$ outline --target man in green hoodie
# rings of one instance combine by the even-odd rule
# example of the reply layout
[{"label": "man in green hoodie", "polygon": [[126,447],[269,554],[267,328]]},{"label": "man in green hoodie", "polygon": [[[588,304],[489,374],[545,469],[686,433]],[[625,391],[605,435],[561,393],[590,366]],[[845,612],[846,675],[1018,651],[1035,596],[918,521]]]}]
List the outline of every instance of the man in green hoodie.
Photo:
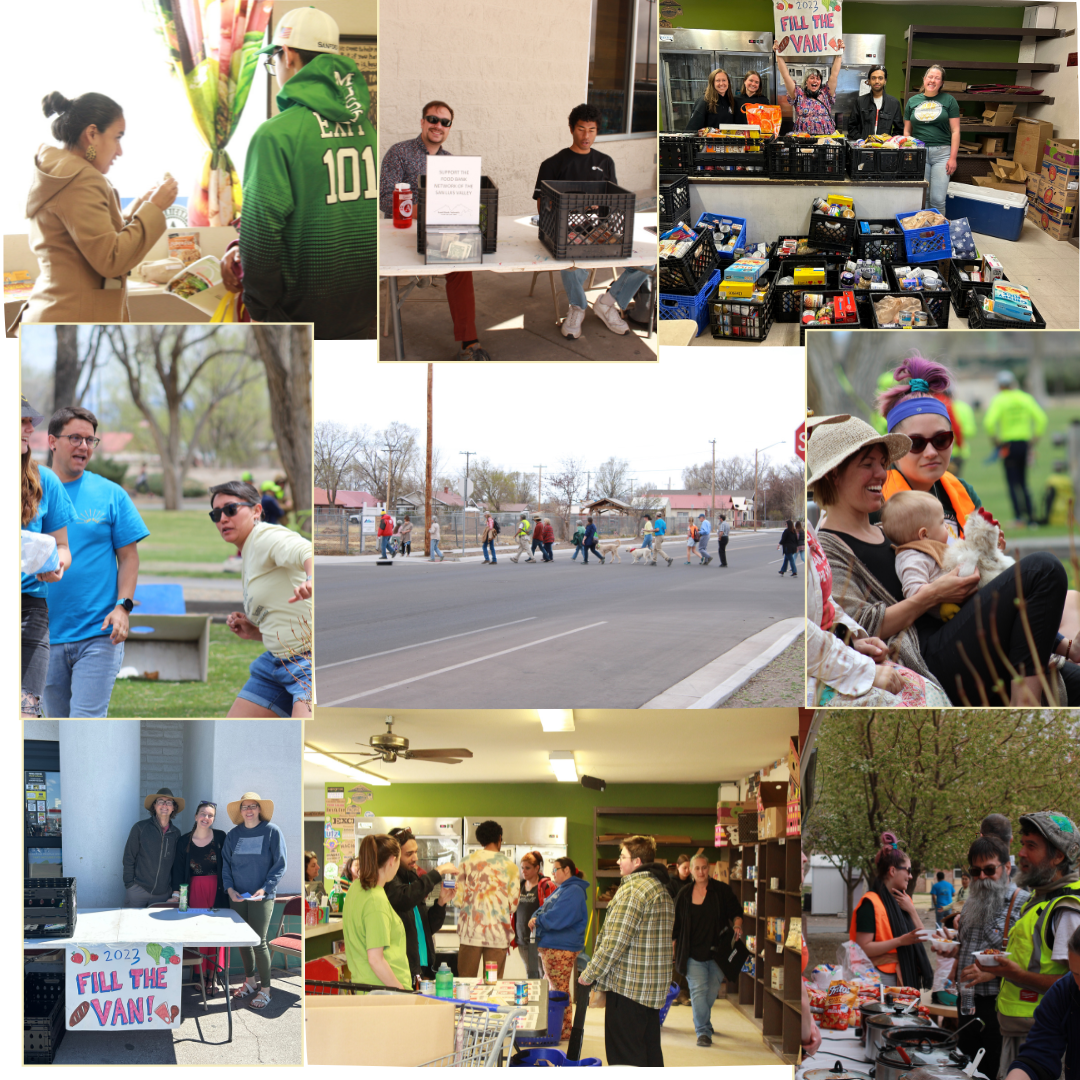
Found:
[{"label": "man in green hoodie", "polygon": [[333,18],[311,6],[288,11],[277,24],[271,43],[261,50],[280,87],[276,100],[279,113],[261,125],[250,141],[243,178],[243,204],[239,246],[245,304],[253,320],[263,322],[314,322],[316,339],[374,338],[376,318],[376,227],[378,194],[375,132],[367,120],[369,94],[362,74],[351,59],[339,55],[339,31]]}]

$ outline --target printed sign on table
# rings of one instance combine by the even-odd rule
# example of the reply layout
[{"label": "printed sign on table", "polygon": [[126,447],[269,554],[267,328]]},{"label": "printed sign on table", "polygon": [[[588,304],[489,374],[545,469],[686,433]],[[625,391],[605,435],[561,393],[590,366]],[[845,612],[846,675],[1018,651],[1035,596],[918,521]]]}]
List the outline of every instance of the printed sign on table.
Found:
[{"label": "printed sign on table", "polygon": [[129,943],[120,945],[75,945],[66,947],[66,1030],[97,1031],[127,1029],[161,1030],[179,1026],[182,973],[182,944]]},{"label": "printed sign on table", "polygon": [[774,21],[775,39],[781,44],[777,54],[785,59],[829,55],[834,55],[843,52],[838,43],[842,37],[842,21],[841,0],[774,0]]},{"label": "printed sign on table", "polygon": [[425,187],[425,216],[427,225],[478,225],[480,220],[481,157],[441,156],[436,155],[428,157]]}]

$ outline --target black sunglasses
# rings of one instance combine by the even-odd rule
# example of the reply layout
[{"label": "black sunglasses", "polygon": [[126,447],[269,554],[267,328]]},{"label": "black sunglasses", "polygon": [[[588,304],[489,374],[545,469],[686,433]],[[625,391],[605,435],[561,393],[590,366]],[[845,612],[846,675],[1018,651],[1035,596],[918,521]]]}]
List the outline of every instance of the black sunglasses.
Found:
[{"label": "black sunglasses", "polygon": [[968,874],[972,879],[978,878],[984,874],[989,878],[993,877],[1001,867],[999,863],[994,865],[982,867],[969,867]]},{"label": "black sunglasses", "polygon": [[449,128],[452,124],[452,119],[442,118],[431,115],[426,115],[423,119],[430,124],[438,124],[445,128]]},{"label": "black sunglasses", "polygon": [[943,451],[951,447],[954,441],[954,433],[950,431],[941,431],[929,439],[920,435],[910,435],[911,445],[910,453],[921,454],[925,449],[928,442],[937,450]]},{"label": "black sunglasses", "polygon": [[219,508],[212,509],[209,513],[212,522],[216,523],[220,521],[223,513],[230,518],[235,517],[240,507],[253,507],[258,504],[250,502],[243,502],[241,503],[229,503]]}]

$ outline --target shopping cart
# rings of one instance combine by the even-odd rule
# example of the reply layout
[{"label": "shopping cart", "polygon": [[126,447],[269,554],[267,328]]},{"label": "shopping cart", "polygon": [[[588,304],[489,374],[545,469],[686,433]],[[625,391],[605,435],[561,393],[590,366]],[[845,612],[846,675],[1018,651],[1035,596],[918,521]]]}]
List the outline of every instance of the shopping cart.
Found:
[{"label": "shopping cart", "polygon": [[455,1048],[453,1052],[423,1063],[419,1067],[498,1067],[507,1063],[514,1052],[514,1039],[517,1021],[526,1015],[526,1009],[480,1002],[451,1000],[455,1008]]}]

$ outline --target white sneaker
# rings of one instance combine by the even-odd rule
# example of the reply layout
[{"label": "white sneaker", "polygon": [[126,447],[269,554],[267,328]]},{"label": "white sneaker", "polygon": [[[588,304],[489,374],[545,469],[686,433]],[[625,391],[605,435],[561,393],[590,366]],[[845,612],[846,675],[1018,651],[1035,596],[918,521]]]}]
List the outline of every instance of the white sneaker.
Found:
[{"label": "white sneaker", "polygon": [[629,329],[627,322],[622,318],[611,294],[607,292],[601,296],[594,302],[593,311],[605,324],[613,332],[620,335],[626,333]]},{"label": "white sneaker", "polygon": [[582,325],[585,314],[585,309],[571,304],[562,324],[561,329],[563,336],[575,339],[580,338]]}]

